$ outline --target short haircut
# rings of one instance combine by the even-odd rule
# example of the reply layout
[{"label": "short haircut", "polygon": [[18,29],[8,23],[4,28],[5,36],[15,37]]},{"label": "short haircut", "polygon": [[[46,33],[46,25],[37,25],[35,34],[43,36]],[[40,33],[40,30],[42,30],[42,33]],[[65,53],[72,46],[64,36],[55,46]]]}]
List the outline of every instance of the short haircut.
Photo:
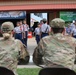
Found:
[{"label": "short haircut", "polygon": [[52,28],[52,30],[54,34],[57,33],[62,33],[64,30],[64,28]]},{"label": "short haircut", "polygon": [[47,21],[43,21],[44,25],[46,22]]}]

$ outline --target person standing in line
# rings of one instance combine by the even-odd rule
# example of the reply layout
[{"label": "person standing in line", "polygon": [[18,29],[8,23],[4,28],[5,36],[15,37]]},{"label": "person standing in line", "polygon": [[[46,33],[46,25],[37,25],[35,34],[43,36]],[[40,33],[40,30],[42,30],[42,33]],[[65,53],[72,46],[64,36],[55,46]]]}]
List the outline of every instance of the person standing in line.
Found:
[{"label": "person standing in line", "polygon": [[23,44],[25,44],[24,37],[23,26],[22,20],[20,20],[19,23],[20,24],[19,29],[21,31],[20,36],[20,40],[21,40]]},{"label": "person standing in line", "polygon": [[73,20],[70,26],[71,30],[71,33],[74,27],[75,29],[75,22],[76,24],[75,20]]},{"label": "person standing in line", "polygon": [[76,37],[76,21],[75,23],[75,27],[72,29],[71,34],[75,39]]},{"label": "person standing in line", "polygon": [[43,20],[40,20],[40,26],[42,26],[43,22]]},{"label": "person standing in line", "polygon": [[76,38],[76,27],[71,31],[73,32],[71,32],[73,37]]},{"label": "person standing in line", "polygon": [[27,51],[27,50],[24,46],[20,40],[16,39],[13,38],[12,32],[14,28],[14,26],[12,22],[7,21],[7,22],[2,23],[1,28],[2,34],[3,36],[0,40],[0,66],[3,67],[8,68],[6,69],[12,70],[15,75],[19,75],[17,73],[17,65],[19,61],[18,60],[18,59],[25,60],[23,61],[27,62],[26,59],[27,54],[28,56]]},{"label": "person standing in line", "polygon": [[39,43],[41,36],[40,24],[41,23],[38,23],[36,28],[35,29],[34,34],[35,32],[35,37],[37,44]]},{"label": "person standing in line", "polygon": [[28,33],[29,27],[29,26],[30,25],[26,24],[26,19],[23,20],[23,26],[22,24],[24,36],[24,40],[26,47],[27,47]]},{"label": "person standing in line", "polygon": [[74,70],[75,55],[76,45],[76,39],[70,36],[67,36],[63,35],[63,33],[65,26],[65,21],[64,20],[59,18],[56,18],[52,20],[50,24],[51,26],[51,32],[53,32],[53,35],[47,36],[41,39],[38,45],[34,50],[33,57],[33,61],[36,65],[40,65],[41,67],[41,64],[45,66],[42,67],[56,67],[54,68],[58,67],[57,68],[59,67],[64,68],[68,68]]},{"label": "person standing in line", "polygon": [[69,23],[68,26],[66,28],[66,34],[71,35],[71,28]]},{"label": "person standing in line", "polygon": [[50,33],[50,27],[51,26],[47,25],[47,21],[44,17],[43,22],[43,24],[41,26],[41,38],[42,38],[49,35]]},{"label": "person standing in line", "polygon": [[19,25],[20,27],[19,21],[16,22],[16,27],[14,29],[14,35],[15,39],[19,39],[20,41],[20,35],[19,34],[21,33],[20,29]]}]

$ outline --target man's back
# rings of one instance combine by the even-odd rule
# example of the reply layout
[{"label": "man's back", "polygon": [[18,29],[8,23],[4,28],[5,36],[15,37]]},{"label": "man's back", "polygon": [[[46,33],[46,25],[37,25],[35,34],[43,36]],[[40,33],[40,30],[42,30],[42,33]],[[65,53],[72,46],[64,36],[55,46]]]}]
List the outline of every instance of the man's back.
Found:
[{"label": "man's back", "polygon": [[[50,66],[54,66],[55,64],[59,65],[57,64],[62,65],[63,63],[63,66],[70,68],[72,68],[73,65],[71,64],[73,64],[75,59],[75,54],[74,56],[75,52],[75,45],[74,47],[75,43],[74,43],[76,40],[71,37],[68,37],[61,34],[57,34],[52,36],[46,37],[42,40],[44,40],[45,47],[44,52],[44,57],[45,61],[43,61],[47,64],[46,65]],[[50,62],[53,62],[51,65]]]},{"label": "man's back", "polygon": [[[46,67],[59,67],[57,66],[62,67],[66,67],[72,69],[74,65],[75,57],[75,42],[76,40],[73,38],[69,36],[70,37],[66,36],[65,36],[61,34],[56,34],[52,36],[48,36],[42,39],[39,44],[36,48],[35,51],[37,49],[39,52],[43,57],[42,58],[44,63]],[[35,53],[36,55],[36,52]]]}]

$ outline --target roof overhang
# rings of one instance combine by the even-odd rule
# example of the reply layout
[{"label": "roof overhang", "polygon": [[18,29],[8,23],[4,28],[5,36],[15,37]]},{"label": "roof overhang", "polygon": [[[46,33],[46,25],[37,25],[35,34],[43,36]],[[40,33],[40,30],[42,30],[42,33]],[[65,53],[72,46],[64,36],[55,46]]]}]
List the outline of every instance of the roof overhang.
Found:
[{"label": "roof overhang", "polygon": [[32,4],[30,5],[12,5],[0,6],[0,11],[14,10],[46,10],[49,9],[47,10],[56,9],[76,9],[76,4],[33,4],[35,5]]}]

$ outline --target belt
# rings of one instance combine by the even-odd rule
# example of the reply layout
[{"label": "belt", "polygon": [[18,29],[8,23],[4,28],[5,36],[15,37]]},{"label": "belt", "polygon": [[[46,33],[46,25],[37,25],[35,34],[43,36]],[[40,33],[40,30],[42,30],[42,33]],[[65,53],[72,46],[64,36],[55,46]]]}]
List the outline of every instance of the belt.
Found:
[{"label": "belt", "polygon": [[48,34],[49,33],[41,32],[44,34]]},{"label": "belt", "polygon": [[20,33],[15,33],[18,34],[22,34]]}]

